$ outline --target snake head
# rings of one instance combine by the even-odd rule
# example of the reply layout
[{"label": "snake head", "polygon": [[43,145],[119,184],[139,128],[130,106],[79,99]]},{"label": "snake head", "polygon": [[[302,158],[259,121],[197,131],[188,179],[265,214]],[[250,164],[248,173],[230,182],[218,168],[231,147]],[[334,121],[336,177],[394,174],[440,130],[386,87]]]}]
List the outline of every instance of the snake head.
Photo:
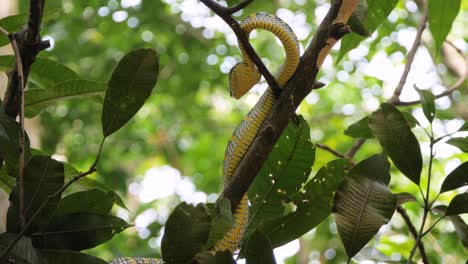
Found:
[{"label": "snake head", "polygon": [[229,74],[229,79],[230,87],[229,85],[231,96],[237,99],[241,97],[250,90],[253,86],[259,82],[261,78],[261,74],[253,65],[249,65],[241,62],[235,65],[231,70]]}]

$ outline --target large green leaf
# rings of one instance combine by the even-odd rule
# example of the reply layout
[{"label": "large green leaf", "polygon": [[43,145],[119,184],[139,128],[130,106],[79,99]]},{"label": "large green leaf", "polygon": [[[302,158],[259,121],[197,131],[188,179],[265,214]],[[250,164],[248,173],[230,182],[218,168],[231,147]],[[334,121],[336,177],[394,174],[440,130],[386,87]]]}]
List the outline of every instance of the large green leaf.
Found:
[{"label": "large green leaf", "polygon": [[[28,237],[23,236],[16,244],[11,250],[7,256],[9,256],[13,259],[15,259],[18,261],[15,263],[24,263],[20,261],[24,261],[30,264],[40,264],[36,249],[33,247],[31,239]],[[12,233],[5,233],[0,234],[0,252],[3,252],[14,240],[18,234]]]},{"label": "large green leaf", "polygon": [[247,242],[246,247],[246,264],[276,264],[275,256],[274,255],[272,246],[268,238],[260,231],[256,230]]},{"label": "large green leaf", "polygon": [[468,192],[464,192],[466,193],[459,194],[454,197],[451,201],[446,211],[446,215],[456,215],[468,213]]},{"label": "large green leaf", "polygon": [[40,250],[40,257],[43,264],[101,264],[107,264],[107,262],[99,258],[79,252],[73,251],[48,250],[47,250]]},{"label": "large green leaf", "polygon": [[390,166],[385,155],[375,155],[357,164],[352,168],[339,187],[334,198],[334,210],[338,231],[347,253],[348,257],[353,257],[361,248],[365,246],[381,227],[389,222],[397,205],[397,198],[391,193],[387,187],[390,179],[389,170]]},{"label": "large green leaf", "polygon": [[[63,164],[46,156],[33,156],[26,166],[24,173],[24,197],[25,219],[27,222],[48,198],[62,187],[64,182],[64,171]],[[7,232],[20,232],[19,203],[19,199],[18,180],[10,196],[10,206],[7,215]],[[33,232],[41,225],[47,224],[54,213],[60,200],[60,196],[56,196],[51,198],[34,220],[29,230],[26,234]]]},{"label": "large green leaf", "polygon": [[211,224],[211,219],[207,208],[202,204],[197,205],[196,207],[185,203],[180,203],[174,210],[167,220],[161,246],[163,259],[167,264],[187,263],[192,259],[197,252],[199,252],[208,240]]},{"label": "large green leaf", "polygon": [[315,148],[310,140],[310,130],[306,121],[300,116],[298,123],[291,121],[286,128],[259,172],[248,192],[249,198],[251,205],[249,212],[251,219],[251,223],[257,223],[266,218],[279,217],[283,215],[286,203],[291,195],[298,192],[308,177],[314,162],[315,156]]},{"label": "large green leaf", "polygon": [[269,239],[274,248],[285,244],[301,236],[318,225],[332,213],[332,200],[336,189],[346,174],[350,163],[345,159],[338,159],[328,163],[319,170],[315,176],[304,187],[304,193],[300,192],[293,197],[297,209],[287,215],[270,220],[264,221],[259,228]]},{"label": "large green leaf", "polygon": [[368,7],[367,0],[359,0],[358,4],[355,9],[348,21],[348,25],[350,26],[352,32],[353,32],[362,36],[366,37],[370,36],[369,32],[368,32],[363,23],[368,11]]},{"label": "large green leaf", "polygon": [[99,189],[91,189],[89,190],[73,193],[61,199],[61,200],[56,212],[56,215],[62,215],[78,213],[91,213],[105,215],[109,213],[113,205],[115,200],[115,196],[112,192],[108,191],[107,192]]},{"label": "large green leaf", "polygon": [[442,184],[440,192],[441,193],[459,188],[468,185],[468,161],[460,165],[447,176]]},{"label": "large green leaf", "polygon": [[415,89],[418,93],[420,97],[421,103],[423,110],[424,114],[430,123],[432,123],[436,113],[435,104],[435,97],[430,90],[422,90],[415,87]]},{"label": "large green leaf", "polygon": [[[367,12],[365,18],[361,21],[363,26],[369,34],[377,29],[384,21],[396,5],[399,0],[389,0],[385,1],[377,0],[367,0]],[[360,42],[366,38],[354,33],[352,33],[345,36],[342,40],[340,50],[336,61],[340,61],[346,53],[358,46]]]},{"label": "large green leaf", "polygon": [[468,137],[463,137],[465,138],[452,138],[445,143],[447,143],[456,147],[462,151],[466,153],[468,153]]},{"label": "large green leaf", "polygon": [[33,233],[32,236],[35,246],[42,249],[65,250],[72,250],[77,251],[92,248],[105,242],[112,238],[116,234],[131,226],[123,220],[117,217],[109,215],[102,215],[86,213],[77,213],[77,214],[58,216],[54,217],[51,222],[40,231]]},{"label": "large green leaf", "polygon": [[[372,131],[369,127],[369,116],[365,116],[365,117],[354,123],[349,126],[344,132],[344,134],[350,137],[355,138],[362,138],[367,139],[374,138]],[[401,113],[402,113],[409,126],[412,128],[416,126],[417,122],[417,121],[411,113],[402,111]]]},{"label": "large green leaf", "polygon": [[391,104],[383,103],[380,109],[369,116],[369,126],[373,133],[380,143],[385,151],[392,160],[398,169],[412,181],[417,184],[419,184],[420,176],[422,169],[422,158],[419,144],[415,136],[411,131],[410,127],[401,112]]},{"label": "large green leaf", "polygon": [[[4,158],[7,169],[7,173],[12,176],[16,176],[18,172],[20,131],[21,131],[20,124],[0,110],[0,153]],[[27,162],[30,158],[30,153],[29,140],[26,134],[25,145],[25,161]]]},{"label": "large green leaf", "polygon": [[228,199],[224,198],[218,201],[219,205],[219,214],[212,216],[212,222],[208,240],[205,246],[206,249],[210,249],[218,241],[223,238],[226,232],[233,226],[234,222],[233,216],[231,210],[231,205]]},{"label": "large green leaf", "polygon": [[25,91],[25,111],[27,116],[31,117],[39,113],[41,110],[50,105],[61,100],[76,98],[90,97],[103,94],[106,88],[105,82],[103,83],[85,80],[70,80],[58,84],[47,89],[33,89]]},{"label": "large green leaf", "polygon": [[159,58],[156,52],[151,49],[139,49],[129,53],[122,58],[114,71],[110,80],[109,80],[104,102],[102,116],[102,127],[104,136],[108,136],[122,127],[132,118],[141,107],[150,95],[157,80],[159,68]]},{"label": "large green leaf", "polygon": [[468,249],[468,226],[463,219],[458,215],[452,215],[446,216],[446,214],[447,206],[443,205],[438,205],[431,209],[435,212],[440,215],[442,215],[446,218],[451,221],[454,226],[456,232],[458,236],[461,240],[464,246],[464,247]]},{"label": "large green leaf", "polygon": [[456,17],[459,12],[461,4],[461,0],[452,0],[448,1],[444,0],[428,0],[428,16],[429,28],[431,32],[435,42],[436,49],[439,50],[446,38],[451,29],[452,24]]}]

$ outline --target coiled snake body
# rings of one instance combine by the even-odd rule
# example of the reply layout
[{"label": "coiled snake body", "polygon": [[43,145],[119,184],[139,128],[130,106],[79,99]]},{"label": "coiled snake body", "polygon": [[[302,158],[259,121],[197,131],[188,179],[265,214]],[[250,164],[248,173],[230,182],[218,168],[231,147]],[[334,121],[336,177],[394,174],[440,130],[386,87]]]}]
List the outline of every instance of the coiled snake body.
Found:
[{"label": "coiled snake body", "polygon": [[[257,103],[235,130],[227,145],[223,165],[224,185],[227,185],[237,167],[249,148],[263,124],[275,101],[275,95],[269,86]],[[267,13],[257,13],[249,16],[241,22],[241,27],[248,36],[252,30],[259,28],[272,32],[282,43],[286,51],[285,61],[276,75],[276,80],[279,86],[283,87],[294,73],[299,62],[299,48],[297,38],[292,30],[285,22],[278,18]],[[261,75],[253,63],[240,43],[239,44],[243,59],[243,62],[237,64],[230,72],[229,77],[231,95],[236,98],[239,98],[252,88],[256,84],[260,81]],[[248,219],[248,199],[246,194],[242,199],[234,214],[234,225],[228,231],[223,238],[216,243],[212,249],[214,252],[228,250],[233,252],[237,249],[245,231]],[[152,258],[127,258],[115,258],[110,264],[161,264],[163,260]]]}]

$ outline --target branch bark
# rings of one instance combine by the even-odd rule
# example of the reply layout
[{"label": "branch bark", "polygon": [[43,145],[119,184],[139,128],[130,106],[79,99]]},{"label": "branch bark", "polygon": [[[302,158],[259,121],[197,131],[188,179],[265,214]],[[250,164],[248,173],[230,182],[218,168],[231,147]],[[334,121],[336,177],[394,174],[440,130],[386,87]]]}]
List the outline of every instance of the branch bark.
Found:
[{"label": "branch bark", "polygon": [[[301,102],[315,87],[316,79],[319,69],[332,47],[341,37],[350,32],[349,28],[346,23],[358,3],[358,0],[334,0],[326,16],[320,25],[313,39],[302,56],[298,67],[295,73],[286,85],[269,114],[264,125],[246,154],[234,173],[232,179],[226,187],[220,197],[226,198],[231,201],[231,207],[235,209],[257,175],[262,166],[282,132],[285,128]],[[200,0],[205,3],[210,1],[204,0]]]},{"label": "branch bark", "polygon": [[[416,229],[411,220],[404,209],[400,206],[398,206],[397,209],[398,212],[402,217],[407,225],[410,232],[415,239],[418,237],[418,233]],[[419,251],[421,255],[422,260],[424,264],[428,264],[430,263],[427,257],[427,256],[424,245],[421,240],[419,240],[417,245],[419,249]]]}]

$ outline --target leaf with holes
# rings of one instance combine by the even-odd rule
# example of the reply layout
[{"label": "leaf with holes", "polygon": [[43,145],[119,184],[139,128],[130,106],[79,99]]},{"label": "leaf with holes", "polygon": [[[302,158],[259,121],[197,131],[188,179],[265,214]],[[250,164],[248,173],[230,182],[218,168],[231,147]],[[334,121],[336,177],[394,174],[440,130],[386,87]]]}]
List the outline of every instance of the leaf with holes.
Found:
[{"label": "leaf with holes", "polygon": [[442,184],[440,192],[441,193],[459,188],[468,185],[468,162],[465,162],[459,166],[454,170],[447,176]]},{"label": "leaf with holes", "polygon": [[354,166],[340,185],[336,193],[334,200],[334,213],[339,234],[347,253],[348,257],[353,257],[361,248],[365,246],[381,227],[389,222],[397,206],[397,198],[389,191],[387,186],[390,180],[389,169],[390,166],[385,155],[375,155]]},{"label": "leaf with holes", "polygon": [[[367,12],[364,19],[361,20],[363,26],[369,34],[369,35],[377,29],[384,21],[390,13],[394,8],[398,1],[396,0],[389,0],[385,1],[377,0],[367,0]],[[336,61],[338,62],[351,50],[358,46],[360,42],[367,38],[354,33],[352,33],[343,37],[341,44],[339,53]]]},{"label": "leaf with holes", "polygon": [[78,213],[92,213],[96,214],[107,215],[111,210],[115,200],[115,197],[113,193],[108,191],[107,192],[99,189],[91,189],[86,191],[76,192],[62,198],[55,214],[58,216],[67,215]]},{"label": "leaf with holes", "polygon": [[406,120],[399,110],[390,104],[386,103],[382,104],[380,109],[369,116],[369,126],[385,151],[392,160],[398,169],[412,181],[417,184],[419,184],[420,176],[422,169],[422,159],[420,147],[418,142]]},{"label": "leaf with holes", "polygon": [[246,243],[246,264],[276,264],[275,256],[274,255],[272,246],[268,238],[260,231],[256,230]]},{"label": "leaf with holes", "polygon": [[291,197],[298,208],[294,211],[289,213],[284,216],[262,222],[259,228],[269,239],[274,248],[285,244],[300,237],[319,224],[331,214],[332,210],[332,200],[336,189],[346,174],[350,164],[348,160],[344,159],[340,159],[329,162],[321,168],[317,173],[304,187],[304,193],[300,192]]},{"label": "leaf with holes", "polygon": [[50,223],[45,226],[39,231],[32,234],[32,238],[36,247],[43,249],[80,251],[80,250],[92,248],[109,240],[115,235],[127,228],[131,226],[123,220],[117,217],[108,215],[102,215],[86,213],[78,213],[71,215],[55,216]]},{"label": "leaf with holes", "polygon": [[461,4],[461,0],[452,0],[448,1],[444,0],[428,0],[428,18],[429,28],[431,32],[435,42],[436,50],[439,50],[446,38],[451,29],[452,24],[456,17],[459,12]]},{"label": "leaf with holes", "polygon": [[43,109],[62,100],[70,99],[91,97],[103,94],[106,88],[105,83],[83,80],[70,80],[58,84],[48,89],[33,89],[25,91],[25,113],[28,117],[32,117],[38,114]]},{"label": "leaf with holes", "polygon": [[193,258],[196,253],[200,251],[208,240],[211,224],[211,219],[207,207],[202,204],[197,205],[196,207],[185,203],[181,203],[176,207],[167,220],[164,233],[161,244],[162,255],[165,262],[170,264],[174,263],[186,263]]},{"label": "leaf with holes", "polygon": [[[62,187],[64,182],[64,171],[63,164],[46,156],[33,156],[26,166],[24,173],[24,198],[25,218],[27,222],[48,198]],[[18,180],[10,196],[10,206],[7,215],[7,232],[20,232],[19,205],[19,201]],[[57,207],[60,200],[60,196],[51,198],[35,219],[26,234],[30,234],[38,229],[42,225],[47,224],[50,220]]]},{"label": "leaf with holes", "polygon": [[107,137],[125,125],[136,113],[143,105],[146,100],[150,95],[157,80],[159,68],[159,58],[156,52],[151,49],[139,49],[129,53],[122,58],[114,71],[108,83],[108,87],[106,93],[103,106],[103,110],[101,119],[102,123],[103,135]]},{"label": "leaf with holes", "polygon": [[456,215],[468,213],[468,192],[464,192],[466,193],[459,194],[454,197],[451,201],[446,211],[446,215]]},{"label": "leaf with holes", "polygon": [[462,151],[466,153],[468,153],[468,137],[463,137],[465,138],[452,138],[445,143],[447,143],[456,147]]},{"label": "leaf with holes", "polygon": [[415,89],[418,93],[420,97],[421,103],[423,110],[424,114],[431,124],[435,116],[435,96],[430,91],[426,90],[422,90],[415,87]]},{"label": "leaf with holes", "polygon": [[286,202],[292,194],[297,193],[309,176],[315,157],[315,148],[310,139],[310,130],[306,121],[300,115],[298,123],[291,121],[283,132],[269,156],[267,160],[262,167],[258,175],[249,189],[248,193],[251,204],[249,211],[252,225],[268,218],[283,216]]}]

